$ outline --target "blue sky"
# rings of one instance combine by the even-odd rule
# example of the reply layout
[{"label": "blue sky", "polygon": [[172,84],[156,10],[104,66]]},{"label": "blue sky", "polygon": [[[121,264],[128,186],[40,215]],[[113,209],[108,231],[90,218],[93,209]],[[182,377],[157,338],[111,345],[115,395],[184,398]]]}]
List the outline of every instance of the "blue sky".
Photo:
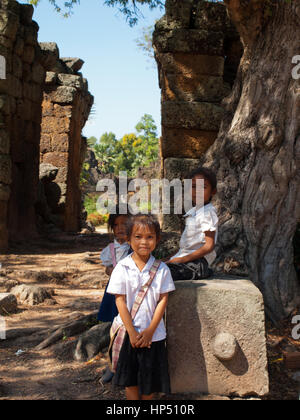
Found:
[{"label": "blue sky", "polygon": [[[84,77],[88,79],[90,93],[95,97],[94,114],[90,118],[82,132],[86,137],[94,136],[98,138],[105,132],[113,131],[120,139],[124,134],[136,131],[134,127],[145,113],[152,115],[158,128],[158,132],[160,136],[160,90],[158,84],[157,68],[143,52],[138,48],[135,40],[141,37],[142,28],[149,26],[164,14],[162,10],[151,11],[146,7],[141,8],[144,16],[134,28],[130,28],[124,17],[115,9],[103,5],[103,0],[81,0],[80,5],[74,8],[74,13],[70,18],[66,19],[57,14],[47,0],[42,0],[35,10],[33,19],[38,23],[40,28],[38,38],[39,42],[56,42],[59,48],[61,57],[78,57],[86,61],[81,71]],[[27,3],[27,0],[21,0],[20,3]]]}]

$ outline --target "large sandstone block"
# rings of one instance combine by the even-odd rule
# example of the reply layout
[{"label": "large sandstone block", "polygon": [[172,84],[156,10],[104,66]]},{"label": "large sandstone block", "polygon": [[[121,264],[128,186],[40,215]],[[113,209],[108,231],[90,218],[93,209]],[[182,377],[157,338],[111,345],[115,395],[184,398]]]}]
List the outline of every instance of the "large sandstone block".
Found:
[{"label": "large sandstone block", "polygon": [[200,54],[190,53],[160,53],[156,50],[156,58],[161,65],[165,73],[172,74],[184,74],[191,77],[195,74],[198,74],[214,76],[223,76],[224,70],[224,57],[220,56],[213,56]]},{"label": "large sandstone block", "polygon": [[197,53],[207,55],[211,55],[222,56],[224,53],[224,36],[223,32],[212,32],[208,30],[190,29],[186,29],[178,28],[170,30],[167,22],[162,18],[156,25],[156,30],[153,35],[153,42],[156,49],[163,53],[173,52],[174,53]]},{"label": "large sandstone block", "polygon": [[167,317],[169,365],[172,393],[207,393],[217,395],[235,395],[242,396],[254,394],[260,396],[266,395],[269,391],[265,330],[265,322],[263,298],[260,292],[251,281],[232,277],[219,277],[211,280],[176,282],[176,291],[170,295]]},{"label": "large sandstone block", "polygon": [[224,113],[224,111],[222,107],[218,105],[207,102],[181,102],[170,101],[162,103],[162,123],[165,127],[176,128],[196,129],[208,131],[219,131],[220,124]]},{"label": "large sandstone block", "polygon": [[225,96],[229,95],[230,91],[231,91],[230,86],[223,81],[223,77],[215,76],[211,76],[196,74],[189,76],[177,74],[166,74],[163,81],[163,97],[164,101],[207,102],[220,103]]},{"label": "large sandstone block", "polygon": [[164,158],[171,158],[169,157],[178,158],[201,158],[208,149],[214,142],[217,137],[218,133],[217,131],[212,131],[192,130],[176,128],[177,129],[163,127],[162,134],[163,134],[161,142],[162,156]]}]

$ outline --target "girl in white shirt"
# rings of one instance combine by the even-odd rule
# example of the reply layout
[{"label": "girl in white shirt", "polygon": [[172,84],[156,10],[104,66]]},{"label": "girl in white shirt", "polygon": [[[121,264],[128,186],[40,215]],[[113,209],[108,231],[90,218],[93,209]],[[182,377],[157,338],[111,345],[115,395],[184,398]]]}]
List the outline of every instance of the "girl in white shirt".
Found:
[{"label": "girl in white shirt", "polygon": [[137,215],[130,218],[128,222],[127,235],[133,253],[118,263],[112,274],[107,292],[116,295],[116,303],[119,313],[117,320],[120,324],[125,326],[127,333],[120,353],[113,384],[125,387],[127,400],[152,399],[155,392],[170,393],[170,385],[166,347],[166,330],[163,319],[168,300],[168,293],[176,289],[169,269],[165,264],[161,263],[145,297],[133,321],[130,312],[136,297],[143,285],[147,283],[150,277],[150,270],[155,260],[151,254],[155,249],[160,237],[160,225],[153,215]]},{"label": "girl in white shirt", "polygon": [[[218,231],[218,218],[215,207],[211,204],[211,200],[217,189],[217,182],[215,174],[210,170],[206,168],[199,168],[192,173],[190,177],[192,180],[192,200],[194,205],[198,202],[204,203],[203,207],[198,208],[195,206],[185,215],[186,221],[186,226],[180,241],[180,250],[167,263],[171,271],[172,275],[174,281],[183,280],[196,280],[208,278],[213,274],[210,266],[216,258],[216,254],[214,250],[217,239]],[[204,181],[204,189],[200,191],[203,197],[197,197],[196,183],[198,179]]]}]

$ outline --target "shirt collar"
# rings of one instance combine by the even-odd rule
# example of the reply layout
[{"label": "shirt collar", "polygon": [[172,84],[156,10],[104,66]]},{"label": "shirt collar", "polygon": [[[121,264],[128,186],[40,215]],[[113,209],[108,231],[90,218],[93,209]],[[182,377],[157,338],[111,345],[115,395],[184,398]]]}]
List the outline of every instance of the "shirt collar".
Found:
[{"label": "shirt collar", "polygon": [[117,248],[129,248],[129,244],[126,242],[122,244],[120,244],[115,238],[114,241],[114,247]]},{"label": "shirt collar", "polygon": [[[135,270],[139,270],[136,265],[133,259],[132,258],[132,254],[131,254],[125,258],[118,263],[121,264]],[[147,263],[140,274],[150,270],[155,260],[154,256],[152,255],[151,255]]]},{"label": "shirt collar", "polygon": [[197,210],[196,206],[190,209],[184,216],[185,217],[193,216],[191,217],[193,217],[200,213],[200,212],[205,210],[212,206],[212,205],[213,204],[209,203],[204,206],[198,209]]}]

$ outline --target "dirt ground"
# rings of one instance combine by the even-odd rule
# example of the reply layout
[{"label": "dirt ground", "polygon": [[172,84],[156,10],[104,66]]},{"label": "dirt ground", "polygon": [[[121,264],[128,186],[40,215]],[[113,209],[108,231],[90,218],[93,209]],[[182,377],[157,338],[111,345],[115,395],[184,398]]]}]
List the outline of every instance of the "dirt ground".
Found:
[{"label": "dirt ground", "polygon": [[[21,243],[13,245],[8,254],[0,256],[1,269],[0,275],[23,284],[32,284],[51,288],[55,290],[54,300],[35,306],[18,305],[18,312],[5,317],[8,340],[0,340],[0,400],[121,400],[125,398],[123,390],[113,388],[111,384],[102,385],[100,379],[107,362],[106,354],[101,354],[88,362],[76,362],[73,358],[74,347],[78,337],[66,337],[58,343],[42,351],[35,350],[36,346],[48,336],[49,329],[88,314],[98,309],[108,279],[100,263],[99,254],[109,240],[108,235],[97,233],[89,235],[61,235],[44,240],[40,239],[27,244]],[[277,329],[267,323],[267,335],[271,389],[269,396],[263,399],[299,399],[299,384],[292,380],[293,371],[287,370],[280,359],[284,351],[300,351],[300,340],[296,341],[291,338],[291,319],[287,319]],[[200,399],[200,396],[170,396],[159,396],[162,399]],[[4,277],[0,277],[0,287]]]}]

